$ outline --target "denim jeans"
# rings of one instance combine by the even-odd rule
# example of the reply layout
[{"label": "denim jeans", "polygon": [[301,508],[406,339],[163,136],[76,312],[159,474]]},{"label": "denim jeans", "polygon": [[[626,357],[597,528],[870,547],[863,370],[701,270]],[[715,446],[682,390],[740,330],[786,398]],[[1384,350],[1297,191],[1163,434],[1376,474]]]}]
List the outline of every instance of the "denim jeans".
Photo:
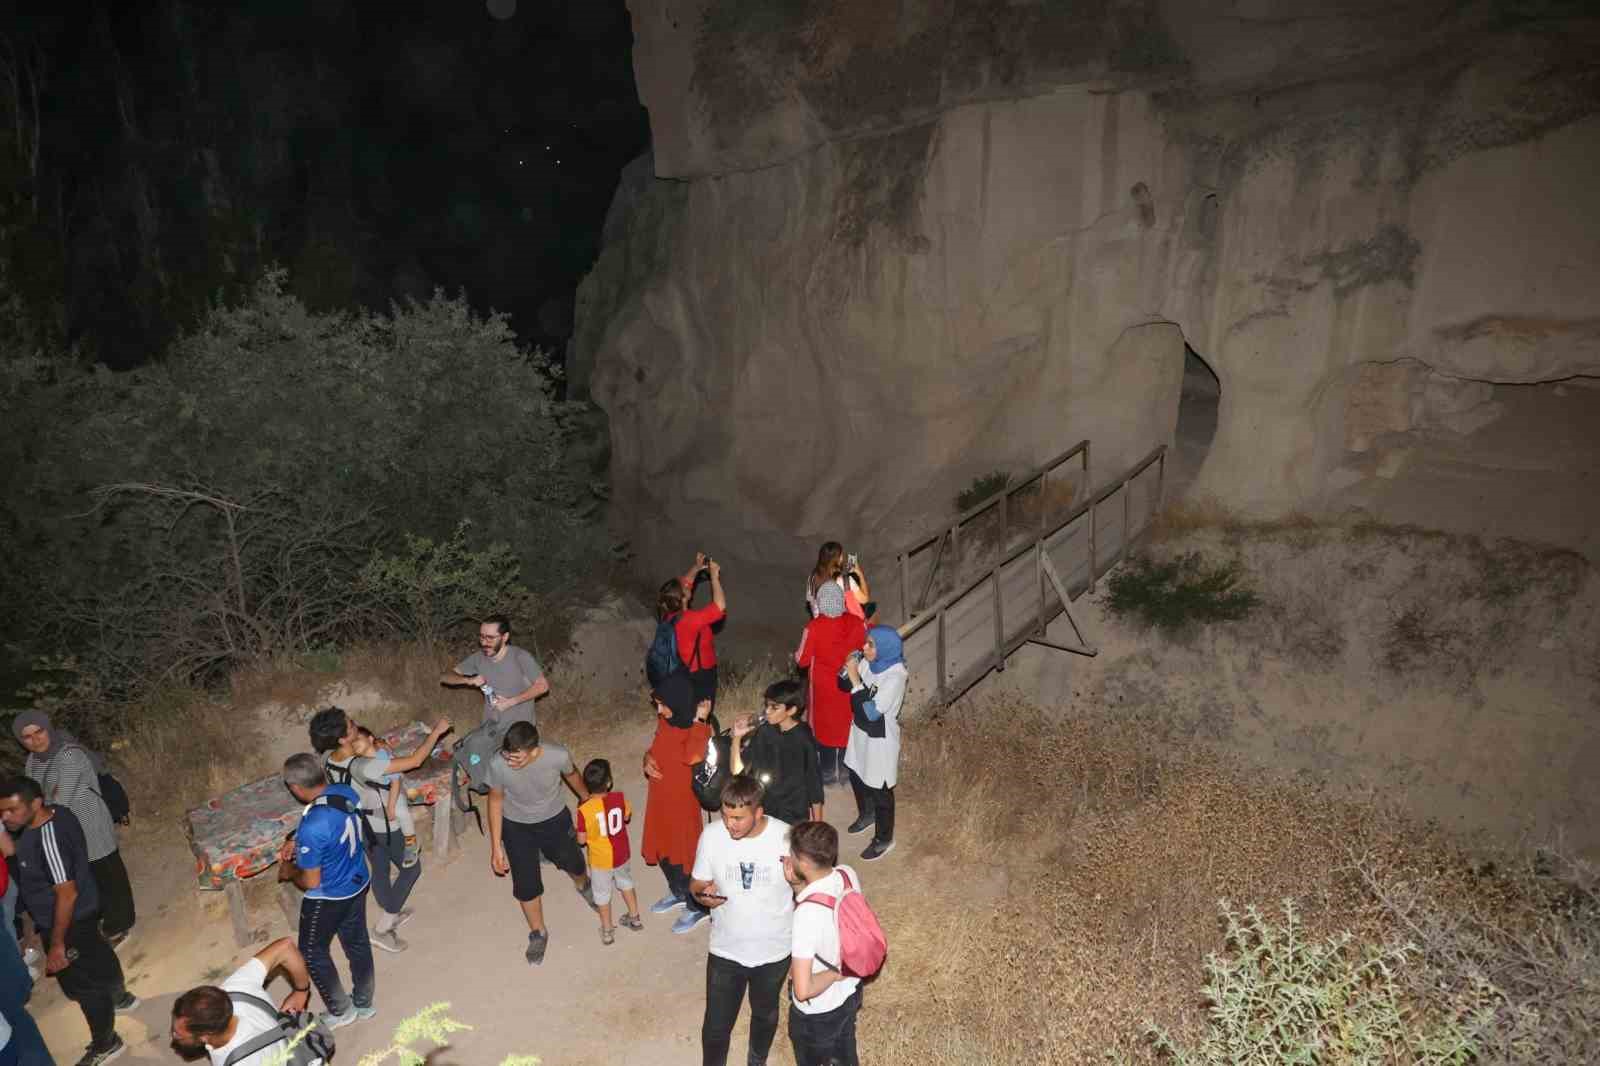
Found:
[{"label": "denim jeans", "polygon": [[12,1035],[6,1050],[15,1052],[18,1066],[55,1066],[36,1024],[25,1008],[33,987],[16,941],[14,926],[17,889],[14,880],[0,899],[0,918],[4,921],[5,929],[0,931],[0,1013],[11,1027]]},{"label": "denim jeans", "polygon": [[421,861],[408,868],[402,866],[404,854],[404,836],[396,829],[388,832],[374,832],[374,846],[369,852],[369,863],[372,879],[371,890],[374,901],[384,913],[395,915],[402,909],[422,872]]},{"label": "denim jeans", "polygon": [[845,1002],[833,1010],[818,1014],[807,1014],[791,1003],[789,1015],[789,1035],[797,1066],[859,1066],[856,1044],[856,1017],[861,1005],[861,992],[858,987]]},{"label": "denim jeans", "polygon": [[[366,923],[366,906],[368,890],[364,888],[358,895],[342,900],[329,900],[306,898],[302,901],[298,946],[307,963],[310,975],[328,1011],[341,1015],[349,1011],[353,1002],[356,1007],[370,1007],[374,1001],[375,975],[372,949]],[[331,944],[336,935],[351,968],[352,995],[347,996],[331,956]]]},{"label": "denim jeans", "polygon": [[790,966],[788,958],[760,966],[747,967],[715,955],[708,955],[706,977],[706,1005],[702,1029],[703,1066],[726,1066],[731,1040],[731,1034],[747,989],[749,993],[751,1012],[747,1063],[751,1066],[764,1066],[777,1029],[781,988]]}]

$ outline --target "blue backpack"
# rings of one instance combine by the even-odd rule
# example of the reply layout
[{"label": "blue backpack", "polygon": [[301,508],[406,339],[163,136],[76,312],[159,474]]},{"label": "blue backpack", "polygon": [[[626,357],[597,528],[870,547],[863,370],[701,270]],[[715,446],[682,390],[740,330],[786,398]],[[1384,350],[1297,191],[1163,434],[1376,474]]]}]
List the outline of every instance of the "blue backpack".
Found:
[{"label": "blue backpack", "polygon": [[[680,615],[674,614],[659,622],[645,658],[645,670],[648,682],[652,688],[658,687],[662,681],[676,673],[689,669],[684,660],[679,654],[676,641],[675,624]],[[698,664],[700,632],[697,632],[691,661]]]}]

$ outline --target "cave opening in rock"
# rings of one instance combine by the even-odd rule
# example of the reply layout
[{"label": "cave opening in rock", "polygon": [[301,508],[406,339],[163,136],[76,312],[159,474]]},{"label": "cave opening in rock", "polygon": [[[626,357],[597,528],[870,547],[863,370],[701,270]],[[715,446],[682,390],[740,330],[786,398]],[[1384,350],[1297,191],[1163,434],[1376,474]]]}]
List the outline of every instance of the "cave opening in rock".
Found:
[{"label": "cave opening in rock", "polygon": [[1203,358],[1185,342],[1184,349],[1184,365],[1166,498],[1175,500],[1181,498],[1193,483],[1210,449],[1216,432],[1221,388],[1219,377]]}]

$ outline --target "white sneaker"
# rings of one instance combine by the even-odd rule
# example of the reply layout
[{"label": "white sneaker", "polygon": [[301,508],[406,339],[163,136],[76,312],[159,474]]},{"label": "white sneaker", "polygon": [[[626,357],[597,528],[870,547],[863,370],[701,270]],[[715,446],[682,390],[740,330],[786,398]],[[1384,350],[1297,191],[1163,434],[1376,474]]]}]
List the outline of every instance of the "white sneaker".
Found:
[{"label": "white sneaker", "polygon": [[392,929],[387,931],[373,933],[370,938],[372,945],[390,953],[399,953],[405,951],[409,945]]}]

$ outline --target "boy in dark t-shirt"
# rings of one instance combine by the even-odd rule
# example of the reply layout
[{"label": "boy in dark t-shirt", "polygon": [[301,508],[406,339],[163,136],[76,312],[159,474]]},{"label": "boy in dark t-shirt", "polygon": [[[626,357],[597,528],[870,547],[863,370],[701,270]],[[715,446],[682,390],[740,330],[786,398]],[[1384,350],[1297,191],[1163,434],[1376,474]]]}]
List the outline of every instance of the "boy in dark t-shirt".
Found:
[{"label": "boy in dark t-shirt", "polygon": [[767,687],[762,720],[753,715],[743,715],[732,724],[732,773],[747,773],[765,785],[764,809],[768,815],[792,825],[805,821],[822,819],[824,795],[814,736],[805,722],[806,694],[802,682],[793,678],[779,681]]},{"label": "boy in dark t-shirt", "polygon": [[135,1009],[140,1001],[128,992],[119,959],[99,930],[99,895],[89,863],[87,842],[80,823],[68,808],[45,805],[38,783],[20,776],[0,783],[0,819],[16,839],[16,869],[20,905],[32,918],[47,949],[46,971],[59,980],[63,994],[78,1003],[90,1028],[91,1044],[77,1066],[99,1066],[125,1051],[125,1045],[114,1029],[114,1013]]}]

